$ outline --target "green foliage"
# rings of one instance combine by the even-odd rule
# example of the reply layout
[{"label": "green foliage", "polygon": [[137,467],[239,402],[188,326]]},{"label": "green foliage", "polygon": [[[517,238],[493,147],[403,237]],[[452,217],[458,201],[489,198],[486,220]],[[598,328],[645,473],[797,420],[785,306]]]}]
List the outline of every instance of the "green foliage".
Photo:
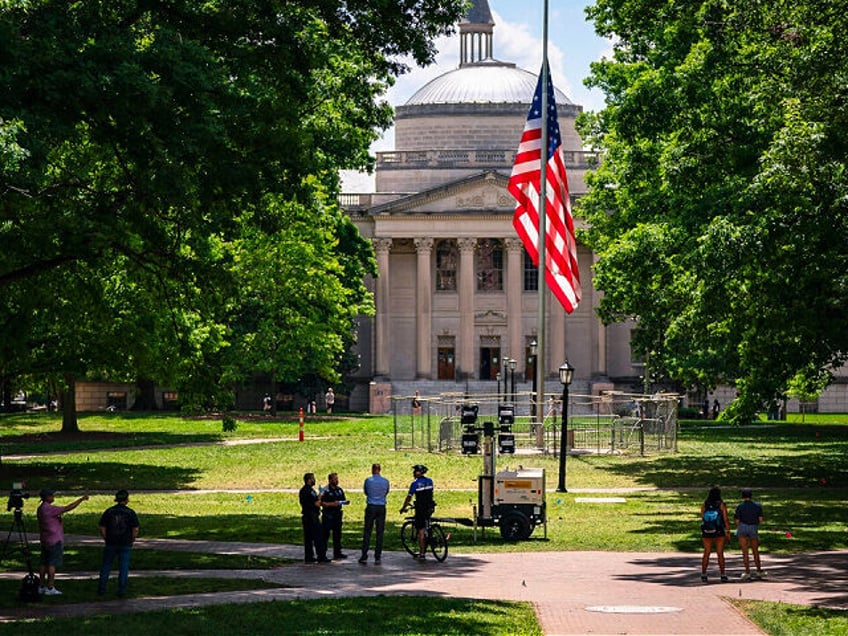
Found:
[{"label": "green foliage", "polygon": [[235,432],[238,426],[236,420],[229,416],[224,416],[222,419],[222,431],[226,433],[231,432]]},{"label": "green foliage", "polygon": [[586,11],[600,34],[617,37],[613,58],[594,64],[588,83],[605,91],[606,109],[581,118],[581,133],[587,142],[605,153],[601,166],[586,178],[590,189],[577,210],[591,225],[582,237],[599,254],[595,282],[604,293],[598,311],[605,322],[633,318],[639,326],[633,345],[637,354],[650,359],[652,370],[690,386],[714,387],[719,382],[735,383],[740,396],[725,412],[723,418],[745,423],[765,403],[784,393],[798,372],[819,376],[847,359],[848,337],[844,319],[848,305],[848,223],[845,127],[848,115],[843,78],[848,77],[848,53],[841,44],[848,32],[842,12],[829,0],[794,3],[772,0],[743,6],[731,3],[634,0],[599,0]]},{"label": "green foliage", "polygon": [[12,0],[0,4],[0,201],[0,377],[41,376],[152,380],[178,390],[189,409],[226,408],[234,384],[250,373],[266,372],[281,382],[298,380],[305,372],[335,379],[352,338],[354,314],[370,312],[372,302],[362,278],[376,271],[372,250],[336,205],[339,169],[371,168],[368,146],[391,121],[391,110],[380,96],[405,67],[395,59],[408,54],[422,65],[434,60],[433,38],[451,28],[465,8],[463,0],[426,0],[398,3],[304,1],[296,3],[205,2],[147,3],[35,3]]}]

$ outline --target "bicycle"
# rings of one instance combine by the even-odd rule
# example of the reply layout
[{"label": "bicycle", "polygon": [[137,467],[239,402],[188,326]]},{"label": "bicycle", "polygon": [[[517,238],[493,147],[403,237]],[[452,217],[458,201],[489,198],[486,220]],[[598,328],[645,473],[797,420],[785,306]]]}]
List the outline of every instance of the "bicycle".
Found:
[{"label": "bicycle", "polygon": [[[446,535],[437,519],[427,519],[425,527],[425,546],[429,548],[436,560],[440,562],[444,562],[448,554],[448,542],[450,535]],[[401,539],[403,548],[411,555],[416,557],[419,553],[418,528],[415,527],[415,517],[407,517],[401,529]]]}]

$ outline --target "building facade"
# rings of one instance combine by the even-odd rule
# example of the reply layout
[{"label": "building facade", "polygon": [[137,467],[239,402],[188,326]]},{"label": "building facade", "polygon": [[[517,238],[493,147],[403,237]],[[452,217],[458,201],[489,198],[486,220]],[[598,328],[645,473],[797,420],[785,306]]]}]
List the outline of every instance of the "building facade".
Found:
[{"label": "building facade", "polygon": [[[507,182],[537,81],[537,75],[492,57],[494,25],[486,0],[476,1],[460,28],[460,66],[428,83],[396,109],[394,151],[378,153],[374,193],[343,195],[342,201],[363,236],[373,241],[380,275],[370,283],[376,299],[376,316],[361,321],[359,336],[360,371],[350,405],[380,412],[386,403],[375,404],[374,391],[404,394],[414,388],[429,393],[468,389],[493,393],[505,360],[514,359],[519,383],[528,384],[536,369],[531,344],[538,336],[538,274],[512,226],[515,201],[507,191]],[[592,284],[593,253],[582,244],[578,250],[583,296],[578,309],[568,316],[550,293],[546,302],[545,373],[557,387],[557,368],[567,359],[576,369],[576,379],[584,392],[610,387],[611,380],[638,379],[642,368],[629,357],[630,329],[623,325],[604,327],[593,312],[599,298]],[[573,123],[582,109],[559,90],[555,91],[570,192],[574,200],[585,192],[584,175],[597,157],[584,149]]]}]

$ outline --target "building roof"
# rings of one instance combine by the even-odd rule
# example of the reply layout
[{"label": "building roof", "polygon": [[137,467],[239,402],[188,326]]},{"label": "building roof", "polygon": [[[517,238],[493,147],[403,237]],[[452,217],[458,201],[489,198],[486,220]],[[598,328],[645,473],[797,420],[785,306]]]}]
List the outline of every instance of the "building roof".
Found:
[{"label": "building roof", "polygon": [[474,0],[471,7],[469,9],[464,21],[465,23],[488,24],[494,24],[489,5],[487,0]]},{"label": "building roof", "polygon": [[[530,104],[537,84],[537,75],[516,67],[512,64],[491,60],[466,65],[435,78],[420,89],[408,99],[405,105],[440,104],[462,104],[503,103]],[[561,91],[555,88],[557,105],[566,105],[574,103]]]}]

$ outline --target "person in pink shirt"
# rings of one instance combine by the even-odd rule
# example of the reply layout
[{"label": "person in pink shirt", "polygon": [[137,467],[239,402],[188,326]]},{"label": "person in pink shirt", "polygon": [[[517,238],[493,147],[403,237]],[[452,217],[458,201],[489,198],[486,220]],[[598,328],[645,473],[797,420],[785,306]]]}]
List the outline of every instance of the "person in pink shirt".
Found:
[{"label": "person in pink shirt", "polygon": [[45,488],[40,491],[41,503],[37,510],[37,516],[41,549],[40,566],[40,593],[47,595],[58,595],[62,593],[54,587],[56,568],[62,564],[64,532],[62,522],[63,513],[73,510],[83,502],[89,499],[89,495],[83,495],[73,502],[65,506],[58,506],[54,505],[55,490]]}]

